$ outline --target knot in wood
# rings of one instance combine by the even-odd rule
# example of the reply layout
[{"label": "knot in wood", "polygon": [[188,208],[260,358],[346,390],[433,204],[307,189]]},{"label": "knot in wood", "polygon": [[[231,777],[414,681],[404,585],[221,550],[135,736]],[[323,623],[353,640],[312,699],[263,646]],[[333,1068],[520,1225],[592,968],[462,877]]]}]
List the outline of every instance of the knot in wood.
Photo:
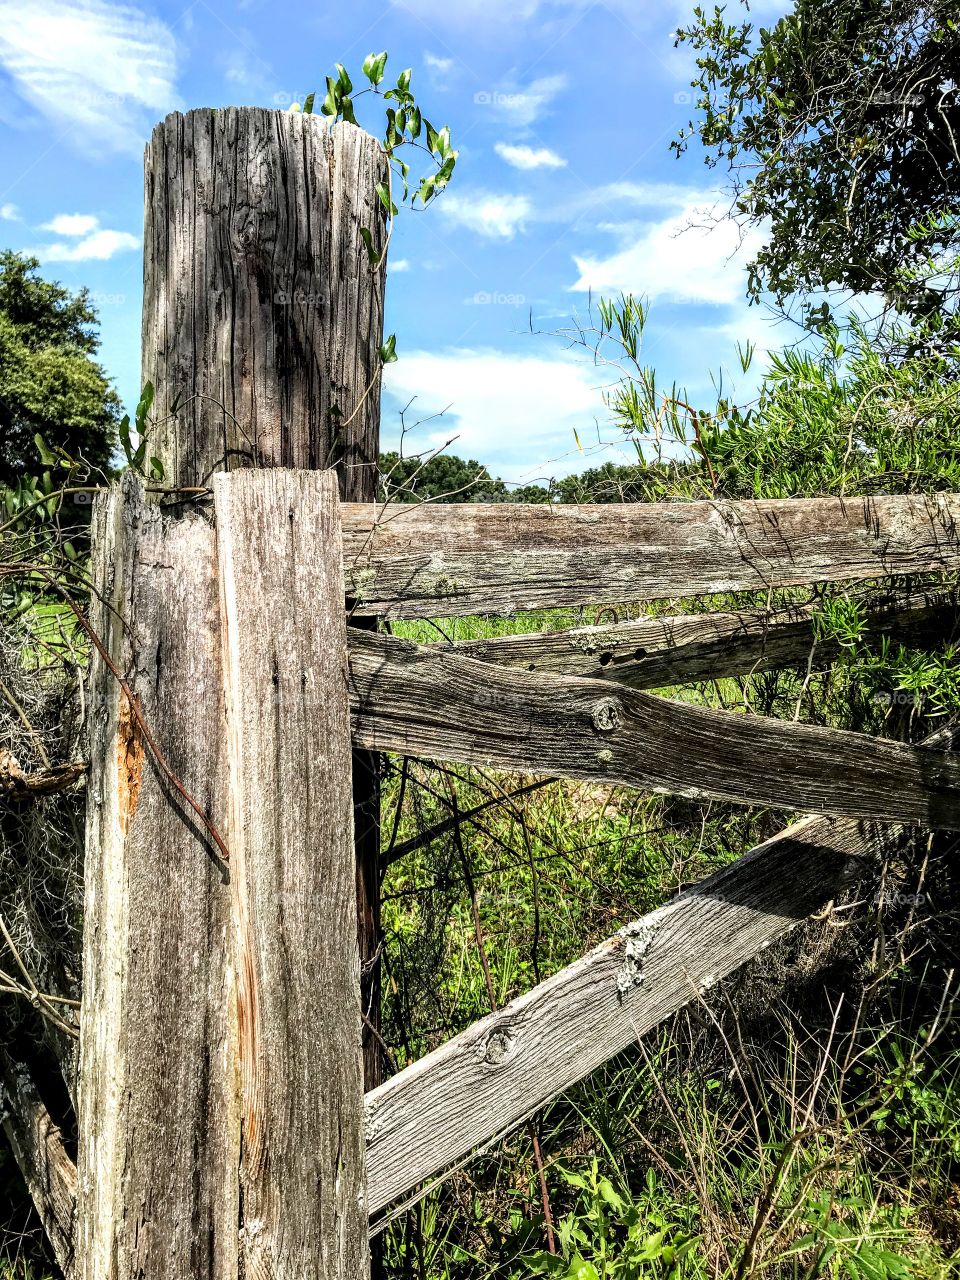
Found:
[{"label": "knot in wood", "polygon": [[491,1032],[486,1041],[484,1048],[483,1061],[491,1065],[500,1065],[511,1055],[515,1046],[516,1036],[514,1030],[509,1027],[501,1027]]},{"label": "knot in wood", "polygon": [[603,733],[613,732],[622,724],[622,717],[619,705],[614,699],[603,699],[594,705],[592,712],[592,723],[597,731]]}]

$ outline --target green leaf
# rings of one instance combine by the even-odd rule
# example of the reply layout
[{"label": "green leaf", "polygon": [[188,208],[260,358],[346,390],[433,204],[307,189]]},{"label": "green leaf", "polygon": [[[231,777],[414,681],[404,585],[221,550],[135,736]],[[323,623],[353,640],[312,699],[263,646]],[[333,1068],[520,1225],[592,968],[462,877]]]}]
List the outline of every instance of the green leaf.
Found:
[{"label": "green leaf", "polygon": [[337,116],[339,112],[339,96],[337,84],[330,76],[326,77],[327,92],[321,107],[321,112],[324,116],[331,117]]},{"label": "green leaf", "polygon": [[412,75],[412,69],[408,68],[403,71],[398,78],[397,87],[401,94],[405,94],[409,91],[409,87]]},{"label": "green leaf", "polygon": [[342,95],[349,95],[353,89],[353,85],[350,77],[345,67],[341,63],[336,63],[335,66],[338,73],[338,85]]},{"label": "green leaf", "polygon": [[393,202],[391,198],[389,188],[383,183],[376,183],[376,190],[381,202],[391,216],[395,216],[398,212],[397,206]]},{"label": "green leaf", "polygon": [[360,236],[366,248],[369,262],[373,266],[378,266],[382,259],[382,255],[378,254],[374,247],[372,234],[369,228],[365,227],[360,227]]},{"label": "green leaf", "polygon": [[41,434],[39,432],[34,435],[34,442],[37,448],[40,458],[42,464],[46,466],[56,465],[56,458],[46,445]]},{"label": "green leaf", "polygon": [[312,115],[315,101],[315,93],[311,91],[304,100],[302,108],[303,113]]},{"label": "green leaf", "polygon": [[379,353],[383,364],[389,364],[397,361],[398,357],[396,351],[396,334],[391,334],[379,348]]},{"label": "green leaf", "polygon": [[364,60],[362,71],[372,86],[376,87],[382,82],[388,57],[387,51],[379,54],[369,54]]},{"label": "green leaf", "polygon": [[585,1260],[578,1253],[573,1259],[567,1272],[568,1280],[600,1280],[599,1274],[593,1265]]}]

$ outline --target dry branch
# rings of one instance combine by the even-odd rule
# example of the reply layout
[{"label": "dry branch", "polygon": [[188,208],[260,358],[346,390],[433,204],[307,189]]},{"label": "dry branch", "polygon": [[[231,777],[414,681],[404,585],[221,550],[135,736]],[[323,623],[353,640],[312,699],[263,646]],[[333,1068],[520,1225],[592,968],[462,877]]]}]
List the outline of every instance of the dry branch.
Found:
[{"label": "dry branch", "polygon": [[26,800],[34,797],[56,794],[71,787],[85,774],[87,766],[84,762],[65,763],[33,774],[25,773],[14,755],[7,750],[0,750],[0,795],[9,800]]},{"label": "dry branch", "polygon": [[5,1050],[0,1050],[0,1100],[2,1104],[2,1125],[60,1267],[69,1280],[73,1270],[73,1226],[76,1200],[77,1170],[66,1150],[61,1133],[42,1101],[28,1072],[22,1064],[15,1064]]}]

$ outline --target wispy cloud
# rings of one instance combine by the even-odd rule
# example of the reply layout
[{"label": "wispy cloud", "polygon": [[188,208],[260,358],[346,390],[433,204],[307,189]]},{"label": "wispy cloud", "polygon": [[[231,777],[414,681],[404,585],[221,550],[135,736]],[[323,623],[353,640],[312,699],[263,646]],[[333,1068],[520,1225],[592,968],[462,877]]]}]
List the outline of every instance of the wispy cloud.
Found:
[{"label": "wispy cloud", "polygon": [[411,266],[410,261],[406,259],[399,259],[388,262],[388,270],[390,274],[405,273],[410,272]]},{"label": "wispy cloud", "polygon": [[497,119],[508,122],[514,127],[528,128],[543,116],[551,104],[568,86],[568,77],[562,72],[533,79],[526,83],[512,76],[501,81],[494,89],[476,91],[474,101],[477,106],[490,109]]},{"label": "wispy cloud", "polygon": [[579,275],[572,289],[580,291],[623,290],[676,302],[733,305],[741,301],[745,292],[744,264],[763,240],[759,231],[743,233],[733,218],[715,215],[713,210],[692,202],[663,219],[620,228],[621,247],[606,256],[574,258]]},{"label": "wispy cloud", "polygon": [[534,211],[531,200],[523,195],[470,191],[464,192],[447,192],[437,206],[448,223],[467,228],[486,238],[504,240],[513,239],[517,232],[523,230],[527,222],[533,217]]},{"label": "wispy cloud", "polygon": [[83,149],[94,153],[106,149],[140,153],[146,123],[141,114],[148,109],[153,115],[175,107],[176,50],[172,33],[162,21],[132,6],[99,0],[32,0],[28,6],[20,0],[0,0],[0,66],[8,73],[23,103]]},{"label": "wispy cloud", "polygon": [[12,222],[23,221],[18,208],[15,204],[9,202],[0,205],[0,220]]},{"label": "wispy cloud", "polygon": [[423,56],[424,65],[431,70],[444,74],[448,73],[455,67],[454,59],[449,57],[442,57],[426,51]]},{"label": "wispy cloud", "polygon": [[566,167],[567,161],[549,148],[534,148],[524,145],[512,145],[500,142],[495,145],[495,150],[506,163],[519,170],[533,170],[541,168],[556,169]]},{"label": "wispy cloud", "polygon": [[74,214],[58,214],[42,227],[65,239],[24,250],[30,255],[48,262],[74,262],[96,260],[108,260],[121,252],[138,249],[141,243],[138,237],[128,232],[100,227],[98,219],[92,215]]}]

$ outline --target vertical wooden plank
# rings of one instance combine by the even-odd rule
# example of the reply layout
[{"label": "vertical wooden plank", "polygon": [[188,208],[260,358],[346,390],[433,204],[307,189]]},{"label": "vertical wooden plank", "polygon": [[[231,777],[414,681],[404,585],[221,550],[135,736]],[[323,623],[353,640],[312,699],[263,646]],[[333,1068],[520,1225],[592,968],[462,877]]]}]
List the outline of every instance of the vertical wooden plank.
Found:
[{"label": "vertical wooden plank", "polygon": [[[377,490],[385,268],[372,269],[359,230],[369,228],[378,253],[385,247],[384,211],[375,188],[387,179],[387,161],[376,138],[343,121],[331,130],[322,116],[244,107],[171,114],[155,128],[145,156],[143,379],[154,383],[157,395],[150,450],[163,461],[168,482],[185,486],[208,484],[213,473],[251,467],[335,468],[344,499],[372,503]],[[354,757],[358,929],[363,965],[363,1003],[373,1027],[379,1027],[380,980],[378,759],[361,750]],[[366,1036],[366,1087],[380,1083],[381,1055],[374,1033]]]},{"label": "vertical wooden plank", "polygon": [[231,800],[230,840],[242,1083],[241,1134],[241,1275],[269,1280],[359,1280],[369,1269],[365,1196],[363,1102],[351,782],[351,751],[339,504],[334,473],[272,471],[238,472],[215,480]]},{"label": "vertical wooden plank", "polygon": [[[230,915],[226,868],[203,827],[159,765],[115,675],[95,652],[89,686],[89,776],[85,877],[84,981],[80,1047],[77,1254],[77,1280],[184,1280],[198,1276],[237,1280],[238,1152],[235,1004],[230,968]],[[213,530],[197,516],[169,522],[144,496],[139,483],[131,476],[96,507],[93,524],[92,625],[135,698],[180,783],[215,820],[222,821],[226,800],[220,629]]]}]

